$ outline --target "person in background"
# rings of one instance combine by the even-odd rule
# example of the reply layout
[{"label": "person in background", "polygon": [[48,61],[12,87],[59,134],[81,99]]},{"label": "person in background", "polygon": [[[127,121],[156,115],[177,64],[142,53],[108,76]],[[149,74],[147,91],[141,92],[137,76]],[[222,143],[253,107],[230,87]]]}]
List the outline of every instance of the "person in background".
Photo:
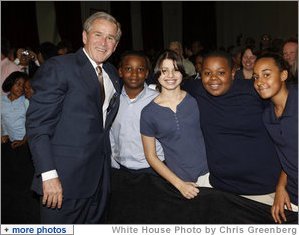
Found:
[{"label": "person in background", "polygon": [[24,86],[24,94],[26,99],[25,101],[26,109],[28,109],[29,105],[29,101],[32,96],[34,92],[32,87],[31,84],[30,77],[28,77],[25,79]]},{"label": "person in background", "polygon": [[[167,50],[160,55],[156,64],[154,71],[160,93],[157,97],[148,104],[141,112],[140,129],[144,151],[147,160],[151,167],[160,175],[173,185],[184,198],[191,199],[197,196],[199,192],[198,187],[208,183],[208,169],[206,155],[205,145],[200,126],[200,115],[194,98],[180,88],[185,73],[181,57],[175,51]],[[165,163],[158,158],[158,154],[156,148],[156,140],[159,140],[163,148],[165,156]]]},{"label": "person in background", "polygon": [[274,203],[272,207],[272,215],[276,223],[281,223],[286,221],[285,208],[290,211],[298,212],[298,88],[294,85],[287,85],[288,71],[286,63],[278,54],[269,53],[263,55],[257,59],[254,69],[253,77],[254,79],[254,86],[259,95],[264,99],[271,99],[271,101],[264,112],[263,120],[266,127],[275,144],[282,167],[282,171],[277,185]]},{"label": "person in background", "polygon": [[33,93],[34,92],[32,87],[31,84],[29,77],[28,79],[25,79],[24,86],[24,93],[27,100],[28,98],[28,100],[32,97]]},{"label": "person in background", "polygon": [[25,105],[24,88],[24,84],[25,80],[28,76],[27,74],[22,72],[17,71],[10,74],[6,79],[2,85],[2,90],[9,94],[2,97],[1,121],[2,125],[1,143],[11,142],[11,146],[13,149],[22,145],[26,143],[25,130],[25,117],[26,109]]},{"label": "person in background", "polygon": [[[126,170],[135,173],[140,173],[144,172],[153,173],[154,171],[150,167],[145,157],[141,140],[140,129],[140,115],[143,108],[158,95],[158,92],[149,88],[145,81],[149,75],[150,67],[150,63],[148,58],[143,53],[135,51],[129,51],[122,54],[119,69],[119,75],[122,79],[124,83],[120,97],[120,106],[116,117],[112,125],[110,132],[110,138],[112,153],[112,166],[117,169]],[[157,150],[159,159],[164,160],[164,154],[161,145],[157,142],[156,148]]]},{"label": "person in background", "polygon": [[121,36],[121,27],[118,21],[112,16],[104,12],[96,12],[86,20],[83,27],[82,38],[84,46],[75,53],[50,58],[42,65],[31,82],[34,93],[30,100],[30,104],[27,113],[26,128],[35,169],[35,173],[32,187],[41,197],[41,222],[47,224],[76,224],[81,223],[96,224],[105,222],[107,203],[109,198],[111,159],[111,148],[109,138],[109,131],[118,109],[120,88],[118,74],[114,66],[106,61],[116,49]]},{"label": "person in background", "polygon": [[203,55],[199,53],[200,54],[196,54],[195,57],[195,64],[194,62],[196,73],[196,77],[195,75],[194,79],[201,79],[202,64],[203,60]]},{"label": "person in background", "polygon": [[192,57],[195,59],[194,63],[196,72],[197,73],[191,76],[188,76],[183,79],[182,86],[186,80],[202,79],[201,78],[201,74],[202,66],[203,56],[202,54],[198,54],[196,55],[194,56],[196,57]]},{"label": "person in background", "polygon": [[260,48],[259,48],[261,52],[266,52],[270,50],[271,50],[272,42],[271,36],[268,34],[263,34],[260,39]]},{"label": "person in background", "polygon": [[[34,171],[30,151],[28,146],[25,127],[26,113],[27,109],[26,102],[27,100],[24,96],[24,90],[23,88],[25,80],[28,79],[28,74],[19,71],[11,73],[6,79],[2,85],[2,90],[8,94],[2,96],[1,109],[1,122],[2,126],[1,135],[1,145],[2,187],[2,222],[9,223],[38,223],[38,201],[36,197],[34,197],[30,189],[30,185],[32,181]],[[13,211],[18,211],[18,213],[10,213]]]},{"label": "person in background", "polygon": [[10,42],[5,38],[1,37],[1,85],[1,95],[6,95],[6,94],[2,89],[2,85],[5,80],[11,73],[16,71],[20,71],[20,69],[16,64],[9,60],[8,56],[10,51]]},{"label": "person in background", "polygon": [[61,41],[57,44],[57,54],[60,55],[64,55],[68,53],[71,53],[73,51],[72,47],[72,43],[68,40],[65,39]]},{"label": "person in background", "polygon": [[230,53],[232,57],[233,63],[233,68],[235,71],[239,71],[237,70],[241,69],[241,56],[242,52],[240,47],[234,47],[231,51]]},{"label": "person in background", "polygon": [[20,48],[17,50],[16,57],[16,58],[14,62],[19,66],[20,70],[28,74],[30,78],[32,78],[39,67],[40,65],[38,58],[35,52],[29,48]]},{"label": "person in background", "polygon": [[44,62],[50,58],[58,55],[57,51],[57,47],[53,43],[49,42],[45,42],[41,44],[40,45],[38,51],[37,58],[39,62],[39,64],[43,64]]},{"label": "person in background", "polygon": [[183,48],[181,43],[177,41],[173,41],[169,43],[169,49],[177,53],[183,62],[183,64],[186,75],[191,76],[195,74],[196,74],[195,68],[191,61],[188,61],[190,60],[184,58],[183,52]]},{"label": "person in background", "polygon": [[258,52],[252,47],[246,47],[242,50],[241,55],[241,69],[236,71],[234,77],[235,75],[235,79],[252,79],[253,67],[258,54]]},{"label": "person in background", "polygon": [[283,53],[282,51],[283,58],[288,64],[290,66],[289,73],[289,77],[287,81],[288,83],[292,83],[297,84],[298,82],[298,40],[296,39],[291,38],[291,39],[286,40],[283,45]]}]

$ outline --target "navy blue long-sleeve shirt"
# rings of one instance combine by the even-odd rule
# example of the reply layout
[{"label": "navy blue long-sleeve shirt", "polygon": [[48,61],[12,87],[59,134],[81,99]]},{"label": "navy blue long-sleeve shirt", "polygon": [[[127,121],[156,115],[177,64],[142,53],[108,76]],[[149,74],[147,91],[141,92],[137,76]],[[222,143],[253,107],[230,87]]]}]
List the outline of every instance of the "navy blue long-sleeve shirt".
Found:
[{"label": "navy blue long-sleeve shirt", "polygon": [[206,146],[208,164],[210,172],[210,182],[213,187],[233,193],[247,195],[260,195],[274,192],[281,169],[280,163],[273,143],[263,123],[262,117],[265,103],[259,97],[254,89],[252,81],[248,80],[234,80],[232,86],[228,92],[221,96],[213,96],[206,91],[203,86],[200,79],[184,83],[184,89],[190,93],[197,101],[201,115],[201,126],[204,135]]},{"label": "navy blue long-sleeve shirt", "polygon": [[297,86],[289,86],[289,92],[287,101],[285,109],[281,117],[277,118],[274,111],[274,107],[273,102],[269,104],[264,113],[264,122],[266,127],[269,132],[275,143],[276,149],[284,171],[287,175],[287,189],[292,203],[296,205],[298,204],[298,90]]}]

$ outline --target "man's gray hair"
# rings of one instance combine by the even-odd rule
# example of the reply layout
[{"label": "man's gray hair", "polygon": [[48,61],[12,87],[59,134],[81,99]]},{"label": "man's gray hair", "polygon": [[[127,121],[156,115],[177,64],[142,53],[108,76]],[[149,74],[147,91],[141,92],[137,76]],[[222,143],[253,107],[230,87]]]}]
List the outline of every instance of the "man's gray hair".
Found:
[{"label": "man's gray hair", "polygon": [[84,23],[83,28],[83,30],[87,32],[87,33],[90,32],[92,23],[97,19],[103,19],[109,21],[113,23],[117,26],[116,41],[119,41],[121,37],[122,33],[121,30],[121,26],[119,22],[112,16],[109,14],[105,12],[96,12],[88,18],[86,20]]}]

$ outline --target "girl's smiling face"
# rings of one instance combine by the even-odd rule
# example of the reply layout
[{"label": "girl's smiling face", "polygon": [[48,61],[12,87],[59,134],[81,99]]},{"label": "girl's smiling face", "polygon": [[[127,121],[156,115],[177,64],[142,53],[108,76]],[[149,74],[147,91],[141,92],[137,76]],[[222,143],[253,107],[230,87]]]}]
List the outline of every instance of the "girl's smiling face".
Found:
[{"label": "girl's smiling face", "polygon": [[17,99],[18,98],[24,94],[24,84],[25,80],[22,78],[20,78],[16,80],[10,91],[10,99],[13,100]]},{"label": "girl's smiling face", "polygon": [[161,74],[158,80],[162,87],[163,88],[169,90],[174,90],[181,86],[180,85],[182,81],[183,76],[177,67],[176,63],[172,60],[170,59],[166,59],[162,62],[161,66],[160,71],[161,69]]},{"label": "girl's smiling face", "polygon": [[287,79],[288,73],[285,69],[281,71],[273,58],[266,58],[266,57],[258,60],[254,66],[254,70],[253,77],[255,81],[254,83],[254,87],[261,97],[265,99],[270,98],[278,94],[282,87],[283,82]]}]

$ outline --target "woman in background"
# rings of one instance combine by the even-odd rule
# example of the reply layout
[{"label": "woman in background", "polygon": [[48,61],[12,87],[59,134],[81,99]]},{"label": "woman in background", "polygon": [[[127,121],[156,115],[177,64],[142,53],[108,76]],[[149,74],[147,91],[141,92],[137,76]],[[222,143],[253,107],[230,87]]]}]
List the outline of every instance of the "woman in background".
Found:
[{"label": "woman in background", "polygon": [[236,71],[235,75],[235,79],[252,79],[253,69],[258,53],[253,47],[249,46],[248,46],[244,48],[241,53],[241,69]]}]

